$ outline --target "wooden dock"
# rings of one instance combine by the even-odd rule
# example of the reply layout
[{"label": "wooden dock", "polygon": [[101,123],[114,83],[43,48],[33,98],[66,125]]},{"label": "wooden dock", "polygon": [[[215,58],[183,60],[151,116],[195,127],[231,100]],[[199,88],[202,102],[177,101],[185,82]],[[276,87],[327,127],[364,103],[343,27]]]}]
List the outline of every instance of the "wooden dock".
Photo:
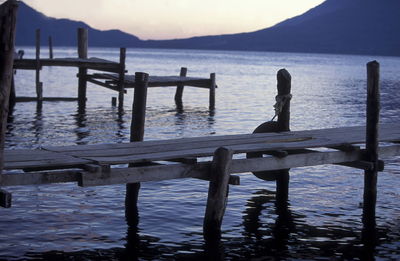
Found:
[{"label": "wooden dock", "polygon": [[[25,149],[5,150],[3,154],[5,128],[8,109],[8,97],[11,86],[13,43],[15,32],[15,13],[17,4],[15,0],[9,0],[0,7],[1,24],[0,28],[1,56],[8,59],[2,59],[0,88],[2,103],[1,114],[0,187],[23,185],[35,185],[70,182],[75,182],[81,186],[95,186],[117,184],[127,184],[126,203],[126,216],[129,224],[136,224],[131,220],[137,217],[137,202],[140,183],[172,179],[196,178],[210,181],[203,228],[206,241],[220,239],[221,225],[226,206],[229,189],[228,184],[239,185],[239,177],[233,174],[253,172],[259,178],[277,180],[277,206],[287,207],[290,168],[331,164],[337,164],[364,170],[363,223],[363,238],[369,239],[375,236],[375,213],[378,171],[382,171],[384,166],[383,158],[400,155],[400,123],[386,124],[379,124],[380,97],[379,90],[379,63],[374,61],[367,64],[367,109],[366,126],[298,131],[289,131],[291,76],[285,69],[278,71],[278,94],[276,98],[275,111],[276,121],[270,121],[262,124],[251,134],[215,136],[155,141],[143,141],[147,94],[147,88],[151,86],[151,80],[147,73],[136,73],[133,80],[123,72],[123,83],[134,87],[130,143],[114,144],[82,145],[55,147],[48,146],[37,150]],[[92,80],[105,80],[106,84],[117,86],[121,94],[121,69],[117,76],[113,74],[99,74],[92,76]],[[11,207],[11,193],[0,189],[0,206]],[[184,82],[181,78],[168,79],[178,87],[176,91],[181,93]],[[87,82],[87,68],[80,67],[79,74],[80,80]],[[84,52],[82,47],[79,55],[80,59],[86,59]],[[121,48],[121,61],[123,61],[125,51]],[[186,70],[182,70],[180,77],[186,77]],[[159,84],[166,81],[154,78]],[[200,84],[195,77],[192,83]],[[215,86],[215,77],[210,83]],[[85,38],[84,32],[80,37]]]},{"label": "wooden dock", "polygon": [[[126,60],[126,48],[120,48],[120,56],[118,62],[103,59],[95,57],[88,57],[88,34],[87,29],[82,28],[78,28],[78,57],[74,58],[54,58],[51,44],[49,52],[50,58],[40,58],[40,40],[41,36],[39,28],[36,31],[36,59],[26,59],[19,57],[15,57],[13,68],[16,70],[36,70],[36,97],[16,97],[14,101],[58,101],[77,100],[81,106],[85,106],[87,98],[87,82],[113,90],[118,92],[119,108],[123,108],[124,94],[127,88],[135,88],[134,75],[127,74],[125,62]],[[53,67],[51,66],[66,67],[74,67],[79,68],[78,79],[78,98],[68,97],[43,97],[43,84],[40,79],[40,72],[43,67]],[[175,102],[180,111],[183,107],[182,98],[184,86],[196,87],[209,89],[209,106],[210,110],[215,110],[215,90],[216,86],[215,73],[210,73],[210,78],[192,77],[187,77],[187,68],[182,67],[178,76],[151,76],[149,79],[149,87],[176,87]],[[88,70],[100,71],[103,73],[88,73]]]}]

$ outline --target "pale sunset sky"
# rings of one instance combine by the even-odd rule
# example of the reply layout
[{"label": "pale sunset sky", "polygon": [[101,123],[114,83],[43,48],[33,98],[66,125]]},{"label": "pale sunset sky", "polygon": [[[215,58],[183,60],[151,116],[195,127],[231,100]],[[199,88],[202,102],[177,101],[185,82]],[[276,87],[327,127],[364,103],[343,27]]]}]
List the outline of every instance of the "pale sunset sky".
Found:
[{"label": "pale sunset sky", "polygon": [[196,36],[249,32],[269,27],[288,18],[299,15],[323,2],[325,0],[24,0],[25,3],[48,16],[59,18],[67,18],[82,21],[97,29],[105,30],[110,29],[118,29],[135,35],[143,40],[152,39],[163,39],[184,38]]}]

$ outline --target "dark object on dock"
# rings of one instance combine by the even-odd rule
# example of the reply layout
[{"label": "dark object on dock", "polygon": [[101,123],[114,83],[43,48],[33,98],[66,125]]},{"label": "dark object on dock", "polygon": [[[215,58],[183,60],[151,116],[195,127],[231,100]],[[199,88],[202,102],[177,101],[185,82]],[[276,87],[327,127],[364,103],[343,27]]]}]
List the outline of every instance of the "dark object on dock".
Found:
[{"label": "dark object on dock", "polygon": [[[85,107],[87,98],[87,82],[113,90],[118,92],[118,105],[119,109],[123,109],[124,99],[124,95],[126,92],[126,88],[135,88],[134,75],[127,75],[126,64],[126,48],[120,48],[119,62],[115,62],[94,57],[88,58],[88,30],[85,28],[78,28],[78,58],[55,58],[51,55],[48,59],[40,58],[40,29],[36,29],[36,54],[35,59],[16,59],[14,62],[14,69],[35,70],[36,88],[36,100],[40,102],[50,100],[43,97],[43,84],[40,80],[40,70],[45,66],[54,66],[77,67],[79,71],[77,75],[78,79],[78,103],[80,107]],[[190,77],[186,77],[187,68],[182,67],[180,76],[150,76],[148,86],[151,87],[176,87],[175,101],[178,111],[182,111],[183,107],[182,98],[183,90],[184,86],[200,87],[209,89],[209,108],[212,112],[215,108],[215,90],[216,86],[215,73],[210,73],[210,78]],[[88,73],[88,70],[94,70],[102,72],[100,73]],[[51,38],[49,38],[49,49],[50,47]],[[50,51],[52,55],[52,45]]]}]

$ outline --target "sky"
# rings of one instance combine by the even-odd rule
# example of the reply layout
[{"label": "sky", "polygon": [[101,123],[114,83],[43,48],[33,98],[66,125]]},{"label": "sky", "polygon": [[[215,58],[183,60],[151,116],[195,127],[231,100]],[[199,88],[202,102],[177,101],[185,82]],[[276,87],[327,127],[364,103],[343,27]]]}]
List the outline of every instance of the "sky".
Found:
[{"label": "sky", "polygon": [[269,27],[288,18],[299,15],[323,2],[325,0],[24,0],[25,3],[48,16],[59,18],[67,18],[84,22],[99,30],[118,29],[136,35],[142,40],[153,39],[157,40],[163,39],[186,38],[196,36],[249,32]]}]

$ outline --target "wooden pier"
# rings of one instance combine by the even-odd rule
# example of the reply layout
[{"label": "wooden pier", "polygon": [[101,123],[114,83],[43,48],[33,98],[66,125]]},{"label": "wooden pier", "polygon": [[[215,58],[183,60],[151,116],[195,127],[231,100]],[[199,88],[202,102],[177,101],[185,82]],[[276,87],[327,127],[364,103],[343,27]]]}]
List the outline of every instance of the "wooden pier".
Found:
[{"label": "wooden pier", "polygon": [[[147,88],[152,85],[149,76],[144,73],[136,73],[133,82],[128,76],[126,82],[134,87],[134,96],[130,143],[114,144],[80,145],[55,147],[49,146],[36,150],[26,149],[6,150],[0,160],[3,171],[0,175],[0,187],[23,185],[35,185],[70,182],[75,182],[80,186],[97,186],[117,184],[127,184],[126,214],[130,223],[129,217],[135,217],[136,205],[140,183],[172,179],[193,178],[206,180],[210,182],[203,227],[206,240],[219,239],[221,225],[227,202],[229,185],[240,185],[239,176],[234,174],[252,172],[264,175],[274,174],[277,185],[277,200],[287,201],[288,197],[289,173],[290,168],[331,164],[337,164],[364,170],[365,175],[364,186],[363,223],[366,238],[370,238],[375,230],[375,216],[377,173],[384,168],[383,158],[400,155],[400,123],[386,124],[379,124],[380,97],[379,92],[379,63],[374,61],[367,64],[367,113],[366,126],[296,131],[289,130],[291,76],[285,69],[278,72],[278,93],[275,108],[277,119],[263,124],[252,134],[215,136],[153,141],[143,141],[146,106]],[[11,207],[11,193],[0,189],[0,204],[4,207]],[[3,77],[1,83],[2,93],[10,88],[9,77]],[[101,78],[116,86],[119,78],[113,74],[112,78]],[[9,73],[12,69],[12,59],[0,73]],[[6,102],[1,111],[3,128],[7,111]],[[183,82],[173,81],[179,88]],[[10,0],[5,3],[6,7],[15,1]],[[4,129],[0,140],[4,143]],[[14,39],[9,37],[1,37],[0,39]]]},{"label": "wooden pier", "polygon": [[[87,98],[87,82],[113,90],[118,92],[119,108],[123,108],[124,96],[126,88],[135,88],[134,75],[128,75],[126,68],[126,48],[120,48],[120,56],[118,62],[103,59],[95,57],[88,57],[88,33],[86,28],[78,28],[78,57],[74,58],[53,58],[52,45],[49,45],[50,58],[41,58],[40,55],[40,30],[36,29],[36,55],[35,59],[15,58],[13,68],[16,70],[35,70],[36,93],[36,97],[16,97],[16,102],[29,101],[57,101],[78,100],[80,106],[85,106]],[[40,79],[40,72],[43,67],[75,67],[79,69],[78,76],[78,93],[77,97],[43,97],[43,84]],[[216,82],[215,73],[210,73],[210,78],[194,77],[187,77],[187,68],[182,67],[179,75],[175,76],[151,76],[149,79],[149,87],[176,87],[175,102],[180,111],[183,107],[182,98],[184,86],[204,88],[209,89],[209,110],[215,110],[215,96]],[[100,71],[101,73],[88,72],[88,70],[95,71]]]}]

